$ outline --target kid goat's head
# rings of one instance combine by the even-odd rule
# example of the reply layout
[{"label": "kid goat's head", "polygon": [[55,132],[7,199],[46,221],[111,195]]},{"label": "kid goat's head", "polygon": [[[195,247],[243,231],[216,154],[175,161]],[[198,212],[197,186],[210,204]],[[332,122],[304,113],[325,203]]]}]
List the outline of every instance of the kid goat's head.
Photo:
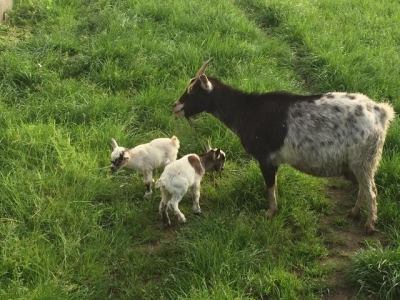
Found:
[{"label": "kid goat's head", "polygon": [[183,116],[188,118],[204,111],[211,111],[213,107],[213,103],[211,97],[210,97],[213,90],[213,86],[205,74],[205,71],[211,59],[206,61],[198,71],[195,77],[190,80],[190,83],[184,94],[180,98],[180,99],[173,104],[173,113],[177,116]]},{"label": "kid goat's head", "polygon": [[129,154],[128,150],[124,147],[119,147],[115,139],[112,138],[110,141],[111,146],[113,150],[111,154],[111,170],[112,172],[116,172],[121,169],[125,166],[129,159]]},{"label": "kid goat's head", "polygon": [[212,149],[208,140],[206,144],[206,149],[207,153],[203,156],[204,163],[205,165],[204,166],[207,171],[222,171],[224,168],[225,161],[226,159],[226,155],[221,149],[217,148]]}]

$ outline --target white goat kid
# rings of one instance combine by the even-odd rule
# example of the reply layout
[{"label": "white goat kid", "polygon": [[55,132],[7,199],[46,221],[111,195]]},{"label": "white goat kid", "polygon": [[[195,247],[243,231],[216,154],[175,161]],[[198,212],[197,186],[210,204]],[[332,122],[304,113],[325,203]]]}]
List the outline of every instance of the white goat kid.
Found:
[{"label": "white goat kid", "polygon": [[118,145],[115,139],[111,139],[110,143],[113,150],[111,154],[111,171],[116,172],[125,167],[126,168],[140,172],[143,176],[146,190],[144,197],[150,197],[152,193],[151,186],[152,182],[154,182],[153,177],[153,170],[161,168],[176,160],[180,144],[178,139],[175,135],[170,138],[161,138],[155,139],[148,143],[139,145],[131,149],[119,146]]},{"label": "white goat kid", "polygon": [[171,223],[168,214],[167,209],[171,209],[173,213],[177,215],[179,223],[185,223],[186,219],[184,215],[179,209],[178,204],[186,193],[190,187],[193,200],[193,210],[194,214],[201,214],[201,209],[199,204],[200,192],[200,183],[205,172],[216,171],[221,171],[223,170],[226,157],[225,153],[219,149],[212,149],[207,141],[206,147],[207,153],[199,155],[195,154],[189,154],[168,165],[156,183],[155,186],[161,190],[162,198],[159,206],[159,210],[164,226],[169,226]]}]

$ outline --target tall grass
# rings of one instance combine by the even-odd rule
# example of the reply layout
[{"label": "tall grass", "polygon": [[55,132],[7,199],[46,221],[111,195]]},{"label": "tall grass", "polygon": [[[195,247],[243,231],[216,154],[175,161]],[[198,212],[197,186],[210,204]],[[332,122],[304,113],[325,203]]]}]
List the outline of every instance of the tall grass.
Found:
[{"label": "tall grass", "polygon": [[[238,88],[248,91],[286,90],[301,93],[340,90],[363,92],[377,100],[387,99],[399,110],[396,62],[399,58],[397,51],[397,6],[390,2],[356,1],[349,4],[345,1],[212,1],[192,2],[177,0],[162,3],[150,0],[138,1],[16,0],[9,22],[0,28],[0,191],[0,298],[9,299],[292,299],[318,299],[333,269],[325,268],[322,263],[330,253],[319,225],[319,219],[334,212],[325,192],[326,180],[312,178],[287,167],[280,168],[278,189],[279,213],[273,220],[266,221],[264,184],[257,164],[245,154],[236,136],[213,118],[205,115],[199,116],[194,127],[170,114],[171,105],[184,89],[200,64],[210,56],[214,57],[208,73]],[[162,231],[158,214],[159,191],[151,200],[143,200],[144,187],[139,175],[123,171],[116,175],[109,174],[109,139],[114,136],[122,146],[130,147],[157,137],[177,135],[181,142],[181,153],[202,152],[206,138],[227,153],[227,165],[223,174],[206,176],[202,184],[202,217],[192,216],[189,195],[182,200],[181,208],[188,218],[188,225],[178,226],[175,219],[172,229]],[[350,266],[353,271],[348,280],[357,284],[360,292],[396,299],[398,291],[395,257],[398,247],[399,123],[397,119],[389,131],[383,159],[377,178],[379,189],[379,230],[389,238],[389,247],[357,252]],[[383,283],[382,290],[370,280]],[[388,268],[380,268],[386,258]]]}]

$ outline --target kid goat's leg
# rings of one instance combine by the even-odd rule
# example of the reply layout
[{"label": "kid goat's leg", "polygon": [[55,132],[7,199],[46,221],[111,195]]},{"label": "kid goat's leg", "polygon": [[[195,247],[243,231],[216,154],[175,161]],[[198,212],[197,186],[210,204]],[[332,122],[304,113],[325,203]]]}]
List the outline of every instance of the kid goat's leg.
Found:
[{"label": "kid goat's leg", "polygon": [[193,201],[193,210],[194,214],[198,215],[201,214],[201,209],[199,204],[200,192],[200,184],[196,184],[196,182],[191,188],[192,197]]},{"label": "kid goat's leg", "polygon": [[170,219],[169,218],[167,209],[168,207],[168,200],[169,202],[171,195],[163,186],[160,188],[162,197],[161,200],[159,207],[159,214],[160,212],[162,222],[165,227],[171,225]]},{"label": "kid goat's leg", "polygon": [[179,209],[178,205],[185,193],[181,193],[177,194],[173,194],[171,199],[168,204],[173,213],[178,217],[178,221],[181,223],[186,223],[186,219],[184,215]]},{"label": "kid goat's leg", "polygon": [[146,191],[144,197],[147,198],[151,196],[152,195],[152,191],[151,186],[154,180],[153,179],[152,174],[152,170],[146,170],[144,171],[143,172],[143,180],[145,184]]},{"label": "kid goat's leg", "polygon": [[276,184],[277,180],[276,176],[278,168],[270,163],[271,162],[259,162],[260,168],[264,179],[268,194],[268,198],[269,202],[268,209],[266,213],[266,217],[270,219],[275,215],[278,210],[278,206],[276,198]]}]

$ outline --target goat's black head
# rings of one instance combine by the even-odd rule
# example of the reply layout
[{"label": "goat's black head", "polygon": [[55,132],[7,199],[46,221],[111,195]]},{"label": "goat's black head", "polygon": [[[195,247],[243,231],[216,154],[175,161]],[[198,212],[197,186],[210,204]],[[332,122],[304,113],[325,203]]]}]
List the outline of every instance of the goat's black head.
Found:
[{"label": "goat's black head", "polygon": [[207,60],[199,70],[196,75],[193,79],[191,79],[190,83],[184,94],[180,98],[180,99],[173,104],[173,113],[177,116],[184,116],[189,119],[190,117],[205,111],[211,112],[213,105],[211,94],[213,90],[213,86],[205,74],[205,70],[211,59]]}]

